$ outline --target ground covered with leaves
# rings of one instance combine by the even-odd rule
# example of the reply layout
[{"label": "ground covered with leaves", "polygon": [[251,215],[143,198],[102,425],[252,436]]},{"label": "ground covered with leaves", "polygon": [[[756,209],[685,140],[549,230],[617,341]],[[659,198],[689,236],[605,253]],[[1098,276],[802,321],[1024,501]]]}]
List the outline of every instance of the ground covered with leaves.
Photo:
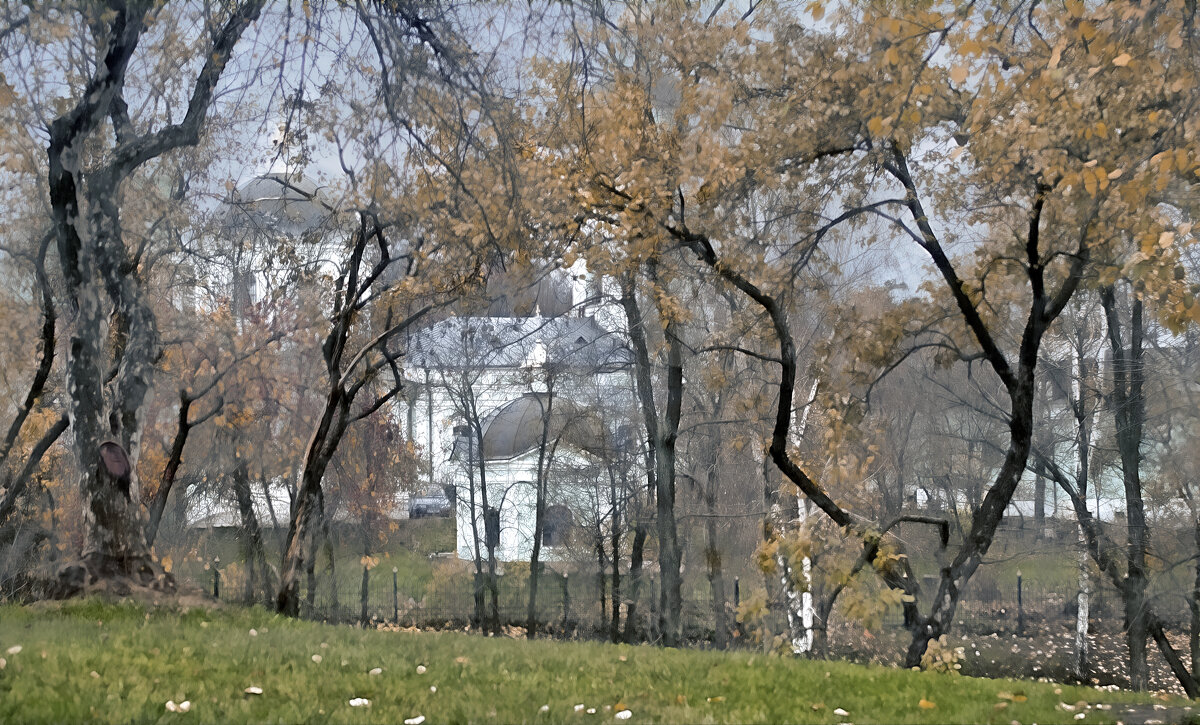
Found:
[{"label": "ground covered with leaves", "polygon": [[[1039,619],[1031,622],[1019,633],[1009,627],[997,626],[994,632],[959,632],[948,637],[944,648],[954,653],[953,662],[962,674],[983,677],[1001,677],[1075,683],[1122,689],[1129,687],[1127,647],[1119,623],[1109,620],[1094,623],[1088,635],[1089,655],[1084,681],[1080,683],[1073,670],[1075,647],[1073,621],[1058,619],[1050,621]],[[909,640],[907,631],[897,627],[880,627],[866,631],[860,624],[838,620],[830,629],[830,651],[833,658],[867,664],[898,666]],[[1183,690],[1152,642],[1148,658],[1151,689],[1160,694],[1183,695]],[[1168,635],[1185,660],[1189,657],[1186,633],[1168,630]]]},{"label": "ground covered with leaves", "polygon": [[723,653],[581,643],[492,639],[453,633],[383,632],[289,620],[259,609],[152,608],[87,601],[51,607],[0,607],[0,722],[405,722],[409,724],[453,722],[711,722],[904,723],[1117,722],[1131,705],[1166,722],[1186,718],[1185,701],[1041,683],[985,679],[830,662],[801,661],[746,653]]}]

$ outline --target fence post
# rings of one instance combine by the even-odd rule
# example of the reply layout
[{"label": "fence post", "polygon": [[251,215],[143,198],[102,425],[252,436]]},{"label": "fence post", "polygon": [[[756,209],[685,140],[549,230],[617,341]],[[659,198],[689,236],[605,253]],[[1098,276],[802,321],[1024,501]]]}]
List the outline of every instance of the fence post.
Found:
[{"label": "fence post", "polygon": [[219,599],[220,579],[219,566],[220,560],[219,556],[214,557],[212,566],[213,570],[213,595],[214,599]]},{"label": "fence post", "polygon": [[739,577],[735,577],[734,582],[734,607],[736,611],[740,606],[740,581]]},{"label": "fence post", "polygon": [[360,610],[359,621],[360,625],[365,627],[368,621],[369,577],[370,568],[364,560],[362,571],[362,576],[360,596]]},{"label": "fence post", "polygon": [[394,566],[392,571],[393,575],[393,598],[394,620],[397,626],[399,622],[398,605],[398,568]]},{"label": "fence post", "polygon": [[1017,597],[1018,619],[1017,629],[1019,635],[1024,635],[1024,630],[1023,594],[1022,588],[1023,580],[1020,570],[1017,570]]}]

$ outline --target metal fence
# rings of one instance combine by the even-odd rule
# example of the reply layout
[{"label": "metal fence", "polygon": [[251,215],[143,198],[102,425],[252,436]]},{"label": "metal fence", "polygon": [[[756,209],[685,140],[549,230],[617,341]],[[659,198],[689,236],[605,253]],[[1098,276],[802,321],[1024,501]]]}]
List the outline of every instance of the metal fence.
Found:
[{"label": "metal fence", "polygon": [[[485,617],[491,612],[492,599],[486,576],[461,575],[433,584],[404,582],[395,572],[380,568],[369,571],[365,609],[361,592],[357,597],[333,596],[332,589],[318,577],[311,599],[302,580],[301,616],[312,619],[342,623],[395,624],[402,627],[457,629],[477,627],[475,586],[480,589]],[[535,615],[540,630],[562,637],[611,637],[612,597],[609,580],[590,573],[564,575],[547,569],[539,578]],[[260,587],[248,594],[245,569],[237,563],[223,566],[215,561],[202,576],[191,576],[186,583],[200,587],[219,600],[233,603],[270,605],[269,597]],[[524,627],[528,624],[530,583],[527,575],[496,575],[496,610],[502,627]],[[711,638],[714,619],[711,598],[692,596],[684,599],[681,617],[686,638],[693,641]],[[658,602],[658,580],[646,575],[639,586],[636,629],[640,637],[652,640],[657,636]],[[620,598],[622,630],[628,613],[630,585],[627,577]],[[729,621],[733,622],[736,602],[727,602]],[[421,590],[419,597],[411,592]]]}]

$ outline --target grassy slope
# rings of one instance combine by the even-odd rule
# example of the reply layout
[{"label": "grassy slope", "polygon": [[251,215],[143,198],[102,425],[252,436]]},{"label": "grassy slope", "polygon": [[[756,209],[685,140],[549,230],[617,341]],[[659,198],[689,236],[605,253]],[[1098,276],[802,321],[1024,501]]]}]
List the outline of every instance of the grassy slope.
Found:
[{"label": "grassy slope", "polygon": [[[175,611],[111,605],[90,601],[45,611],[0,606],[0,655],[8,660],[0,675],[0,722],[151,721],[176,722],[397,722],[423,714],[430,722],[612,722],[618,702],[633,711],[629,722],[979,722],[1078,722],[1058,707],[1060,702],[1151,702],[1147,697],[1064,686],[1057,695],[1054,685],[968,678],[834,663],[787,660],[743,653],[718,653],[593,644],[492,640],[464,635],[366,631],[282,619],[261,610]],[[1116,711],[1089,710],[1085,722],[1111,721]],[[996,710],[1001,691],[1029,697]],[[193,703],[188,714],[167,713],[166,701]],[[348,701],[356,696],[371,699],[370,708],[350,708]],[[597,708],[596,715],[573,710],[576,703]],[[249,685],[263,688],[261,697],[242,694]],[[918,706],[923,697],[937,706],[926,710]],[[22,647],[16,654],[2,654],[16,644]]]}]

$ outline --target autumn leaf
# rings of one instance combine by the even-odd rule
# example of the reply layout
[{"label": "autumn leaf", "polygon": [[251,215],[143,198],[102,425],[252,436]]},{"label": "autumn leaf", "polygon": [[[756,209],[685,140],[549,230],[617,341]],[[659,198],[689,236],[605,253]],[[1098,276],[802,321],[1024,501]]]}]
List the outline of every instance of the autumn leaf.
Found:
[{"label": "autumn leaf", "polygon": [[921,709],[929,710],[937,707],[935,703],[927,699],[921,698],[918,704]]}]

